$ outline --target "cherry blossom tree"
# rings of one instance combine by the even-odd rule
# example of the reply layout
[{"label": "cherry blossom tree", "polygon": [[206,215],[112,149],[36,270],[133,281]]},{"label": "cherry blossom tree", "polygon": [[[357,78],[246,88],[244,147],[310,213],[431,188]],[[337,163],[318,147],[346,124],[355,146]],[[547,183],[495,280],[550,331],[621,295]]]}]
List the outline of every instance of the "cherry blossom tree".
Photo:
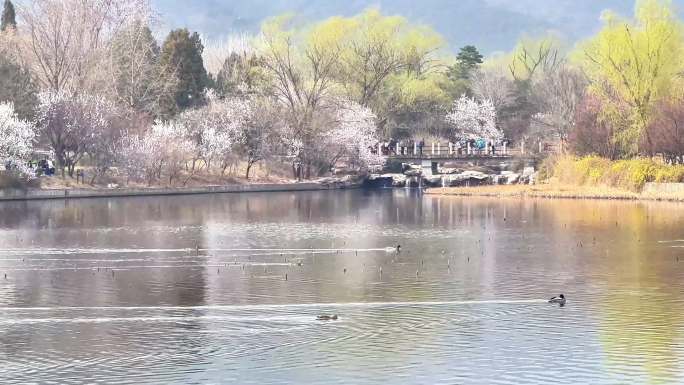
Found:
[{"label": "cherry blossom tree", "polygon": [[453,110],[447,114],[446,119],[455,128],[454,136],[469,139],[499,140],[503,138],[503,134],[496,126],[496,110],[492,102],[487,99],[480,102],[464,95],[454,102]]},{"label": "cherry blossom tree", "polygon": [[[175,181],[179,179],[183,170],[187,168],[187,163],[196,149],[196,145],[183,136],[183,128],[176,123],[172,122],[158,122],[152,128],[152,134],[156,142],[164,146],[162,153],[163,159],[162,166],[162,172],[168,179],[169,186]],[[188,180],[193,176],[190,174],[183,180],[183,185],[187,184]]]},{"label": "cherry blossom tree", "polygon": [[[188,161],[192,156],[195,150],[194,144],[184,136],[184,128],[173,122],[155,122],[147,134],[125,136],[122,140],[119,164],[125,169],[129,179],[146,181],[148,185],[164,177],[168,178],[169,185],[173,184],[174,180],[178,180]],[[187,183],[189,176],[183,183]]]},{"label": "cherry blossom tree", "polygon": [[183,128],[185,137],[195,145],[196,152],[193,157],[194,161],[201,159],[209,166],[212,160],[217,159],[221,162],[222,174],[232,159],[233,147],[241,130],[246,126],[252,117],[253,111],[251,103],[247,100],[234,98],[219,99],[213,93],[207,92],[207,105],[200,108],[184,112],[178,119],[178,124]]},{"label": "cherry blossom tree", "polygon": [[35,128],[33,124],[27,121],[19,119],[12,104],[8,103],[0,103],[0,161],[3,166],[7,167],[8,165],[22,173],[28,174],[29,170],[26,162],[31,153],[36,135]]},{"label": "cherry blossom tree", "polygon": [[278,141],[280,146],[283,151],[283,155],[292,160],[291,164],[292,168],[293,178],[301,180],[302,176],[301,170],[298,170],[298,165],[301,166],[300,160],[303,158],[302,154],[305,148],[303,140],[297,136],[297,131],[290,125],[286,124],[281,127],[277,133],[279,139]]},{"label": "cherry blossom tree", "polygon": [[282,111],[276,103],[271,100],[265,99],[250,99],[251,111],[248,121],[238,127],[236,132],[234,149],[237,155],[243,157],[247,164],[245,178],[249,179],[251,167],[259,162],[265,160],[274,153],[281,143],[279,134],[290,129],[286,124],[282,118]]},{"label": "cherry blossom tree", "polygon": [[124,170],[128,180],[140,181],[145,180],[149,186],[156,180],[161,177],[161,167],[163,164],[163,153],[158,146],[162,143],[159,137],[150,132],[148,135],[126,135],[121,139],[119,155],[117,158],[117,165]]},{"label": "cherry blossom tree", "polygon": [[37,121],[40,129],[49,142],[60,167],[72,177],[76,165],[86,153],[94,154],[101,145],[108,145],[104,142],[109,137],[112,129],[112,123],[117,113],[114,104],[101,96],[82,93],[76,95],[66,91],[47,91],[39,94],[38,116]]},{"label": "cherry blossom tree", "polygon": [[343,101],[338,108],[335,117],[335,126],[325,134],[325,146],[331,150],[330,166],[334,166],[339,160],[346,158],[349,164],[363,169],[371,165],[383,164],[385,160],[383,156],[372,151],[378,143],[376,122],[378,117],[368,108],[352,101]]}]

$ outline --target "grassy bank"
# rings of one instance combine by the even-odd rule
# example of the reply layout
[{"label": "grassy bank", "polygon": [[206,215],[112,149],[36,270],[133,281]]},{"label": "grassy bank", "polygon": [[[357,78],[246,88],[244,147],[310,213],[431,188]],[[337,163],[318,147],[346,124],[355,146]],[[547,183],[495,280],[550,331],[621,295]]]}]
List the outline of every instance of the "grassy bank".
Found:
[{"label": "grassy bank", "polygon": [[426,190],[426,194],[435,195],[468,196],[478,196],[504,198],[546,198],[569,199],[601,199],[624,200],[648,200],[679,201],[684,202],[684,193],[643,193],[602,186],[594,187],[552,184],[536,185],[485,186],[469,187],[458,187],[434,188]]},{"label": "grassy bank", "polygon": [[550,158],[544,161],[540,167],[541,177],[551,183],[561,182],[566,185],[589,187],[607,187],[639,193],[647,182],[670,183],[677,183],[684,182],[684,165],[668,165],[658,160],[647,158],[641,158],[625,160],[611,160],[595,156],[580,157],[565,156]]},{"label": "grassy bank", "polygon": [[503,185],[467,187],[436,188],[427,190],[426,194],[444,195],[531,198],[613,199],[634,200],[638,199],[653,200],[684,201],[684,192],[642,192],[644,185],[649,182],[666,183],[684,183],[684,165],[668,165],[653,159],[637,159],[612,161],[608,159],[593,156],[581,157],[564,156],[546,159],[539,169],[541,185]]}]

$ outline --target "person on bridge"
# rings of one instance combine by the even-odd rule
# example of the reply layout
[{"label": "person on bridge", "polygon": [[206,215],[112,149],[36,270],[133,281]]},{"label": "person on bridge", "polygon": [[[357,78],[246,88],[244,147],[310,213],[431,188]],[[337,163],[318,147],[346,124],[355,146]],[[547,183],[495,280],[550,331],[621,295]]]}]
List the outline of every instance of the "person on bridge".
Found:
[{"label": "person on bridge", "polygon": [[422,138],[418,144],[418,148],[420,156],[424,155],[423,154],[423,148],[425,144],[424,138],[423,140]]},{"label": "person on bridge", "polygon": [[389,151],[390,153],[394,153],[394,155],[397,155],[397,143],[396,139],[392,138],[390,138],[389,143]]},{"label": "person on bridge", "polygon": [[474,141],[475,147],[477,149],[478,155],[482,155],[482,150],[485,149],[485,144],[486,146],[485,140],[481,138],[478,139]]}]

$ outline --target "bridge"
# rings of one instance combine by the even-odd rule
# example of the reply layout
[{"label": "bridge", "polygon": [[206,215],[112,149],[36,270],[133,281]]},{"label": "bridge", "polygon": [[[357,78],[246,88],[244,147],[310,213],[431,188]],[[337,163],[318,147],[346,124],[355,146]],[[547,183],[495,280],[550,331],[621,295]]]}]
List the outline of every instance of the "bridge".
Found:
[{"label": "bridge", "polygon": [[382,148],[382,144],[378,145],[378,151],[390,152],[387,157],[391,160],[401,161],[403,163],[421,165],[423,175],[429,176],[438,173],[438,165],[448,162],[461,167],[476,166],[489,166],[500,167],[504,165],[509,165],[514,161],[521,161],[527,164],[534,164],[540,156],[557,153],[558,145],[538,141],[534,148],[526,148],[524,142],[517,146],[510,146],[504,144],[482,149],[471,147],[468,143],[464,148],[450,142],[438,142],[428,143],[421,149],[414,143],[412,147],[404,147],[397,145],[393,152],[386,148]]}]

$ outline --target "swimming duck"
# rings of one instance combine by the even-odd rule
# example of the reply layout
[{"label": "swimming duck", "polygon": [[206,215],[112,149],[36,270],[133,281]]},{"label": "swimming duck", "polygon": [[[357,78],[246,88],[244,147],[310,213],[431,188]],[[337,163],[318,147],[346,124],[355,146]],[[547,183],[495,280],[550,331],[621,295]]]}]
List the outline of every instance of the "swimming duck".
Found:
[{"label": "swimming duck", "polygon": [[561,294],[559,296],[553,297],[547,302],[552,303],[556,303],[562,306],[565,305],[566,301],[565,295]]},{"label": "swimming duck", "polygon": [[337,320],[338,318],[339,317],[335,314],[331,315],[319,315],[315,318],[318,320],[321,321],[326,321]]}]

